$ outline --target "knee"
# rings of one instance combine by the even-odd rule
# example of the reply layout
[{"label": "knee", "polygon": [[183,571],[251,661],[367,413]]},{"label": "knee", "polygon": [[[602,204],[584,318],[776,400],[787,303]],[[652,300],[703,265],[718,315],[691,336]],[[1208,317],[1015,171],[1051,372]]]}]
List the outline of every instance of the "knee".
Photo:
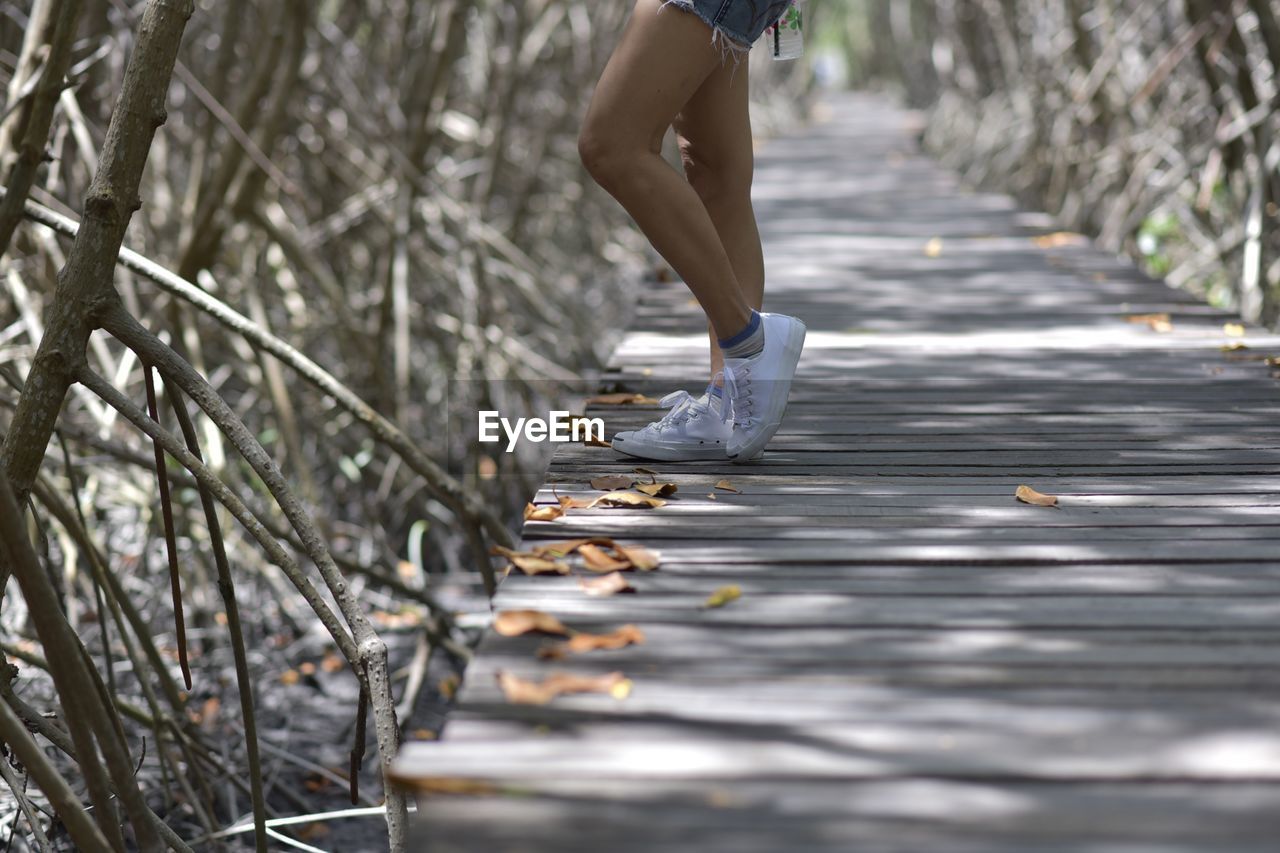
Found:
[{"label": "knee", "polygon": [[687,179],[707,207],[722,203],[736,203],[750,198],[753,173],[753,164],[750,158],[733,157],[717,158],[702,155],[690,148],[682,148],[681,154]]},{"label": "knee", "polygon": [[592,122],[584,125],[579,135],[577,145],[579,157],[585,169],[597,183],[606,188],[612,186],[626,171],[626,147],[612,134]]}]

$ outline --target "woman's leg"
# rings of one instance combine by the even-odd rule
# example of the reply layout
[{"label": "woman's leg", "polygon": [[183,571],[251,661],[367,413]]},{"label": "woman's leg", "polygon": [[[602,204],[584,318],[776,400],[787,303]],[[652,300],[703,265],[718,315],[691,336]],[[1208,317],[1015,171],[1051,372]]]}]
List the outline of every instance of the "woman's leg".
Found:
[{"label": "woman's leg", "polygon": [[[674,123],[687,179],[701,199],[729,256],[741,292],[748,305],[758,310],[762,307],[764,287],[764,266],[762,246],[750,195],[754,164],[748,93],[748,58],[744,55],[740,69],[726,64],[715,69],[682,109]],[[716,331],[710,331],[711,373],[713,379],[723,367],[723,355],[718,345]]]},{"label": "woman's leg", "polygon": [[671,6],[659,12],[662,0],[637,0],[632,14],[596,88],[579,139],[580,156],[593,178],[623,205],[652,244],[691,289],[719,338],[729,338],[740,332],[751,319],[751,308],[744,296],[729,255],[704,202],[690,184],[660,156],[661,144],[667,128],[709,77],[732,59],[724,58],[720,47],[711,43],[711,28],[695,15]]}]

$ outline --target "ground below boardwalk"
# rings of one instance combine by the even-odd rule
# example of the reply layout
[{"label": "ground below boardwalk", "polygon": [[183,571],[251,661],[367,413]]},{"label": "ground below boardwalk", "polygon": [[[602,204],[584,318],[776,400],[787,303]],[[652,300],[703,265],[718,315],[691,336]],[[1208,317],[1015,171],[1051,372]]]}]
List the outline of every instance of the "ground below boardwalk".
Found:
[{"label": "ground below boardwalk", "polygon": [[[916,149],[912,116],[868,95],[830,98],[821,123],[760,150],[755,194],[768,261],[768,308],[801,316],[811,331],[787,421],[761,464],[652,465],[680,491],[661,509],[591,509],[524,526],[524,543],[602,535],[660,551],[662,568],[632,578],[637,594],[588,598],[573,578],[509,576],[498,595],[497,608],[546,610],[576,630],[606,632],[631,622],[645,633],[645,644],[547,662],[534,654],[545,638],[486,636],[441,743],[410,746],[398,766],[407,776],[478,779],[465,793],[422,798],[420,838],[429,851],[1105,851],[1275,851],[1280,826],[1280,387],[1264,357],[1280,354],[1278,337],[1231,337],[1232,318],[1142,275],[997,195],[972,192]],[[653,285],[614,361],[619,384],[650,394],[699,386],[706,355],[699,317],[682,286]],[[621,671],[634,681],[630,696],[572,695],[540,707],[507,703],[494,680],[499,670],[534,679],[558,670],[587,674]],[[561,448],[537,502],[595,494],[588,480],[634,467],[605,448]],[[595,407],[613,431],[655,418],[654,408]],[[1061,498],[1058,509],[1018,503],[1013,493],[1021,483]],[[743,596],[719,609],[702,609],[703,599],[723,584],[738,584]],[[743,494],[712,490],[726,476]]]}]

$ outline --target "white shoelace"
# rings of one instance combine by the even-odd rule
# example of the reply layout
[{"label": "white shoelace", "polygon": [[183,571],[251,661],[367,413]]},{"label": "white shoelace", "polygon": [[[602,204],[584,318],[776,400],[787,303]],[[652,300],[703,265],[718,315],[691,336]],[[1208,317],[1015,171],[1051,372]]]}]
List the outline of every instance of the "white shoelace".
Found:
[{"label": "white shoelace", "polygon": [[722,421],[727,421],[732,412],[734,427],[748,430],[754,422],[754,418],[750,371],[750,363],[742,365],[736,370],[726,364],[723,370],[725,401],[721,415]]},{"label": "white shoelace", "polygon": [[702,404],[685,390],[678,390],[663,397],[659,402],[659,407],[672,409],[658,421],[648,427],[658,431],[683,424],[692,416],[705,410],[706,406]]}]

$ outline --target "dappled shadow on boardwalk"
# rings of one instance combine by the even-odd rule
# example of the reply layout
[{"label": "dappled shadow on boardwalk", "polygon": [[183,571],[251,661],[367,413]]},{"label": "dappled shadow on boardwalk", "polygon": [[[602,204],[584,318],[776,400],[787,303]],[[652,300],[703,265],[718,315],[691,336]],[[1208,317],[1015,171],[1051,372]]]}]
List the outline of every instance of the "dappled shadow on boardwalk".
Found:
[{"label": "dappled shadow on boardwalk", "polygon": [[[650,465],[680,490],[659,510],[578,509],[555,521],[525,524],[525,545],[580,536],[611,536],[661,551],[662,569],[633,579],[638,594],[590,599],[571,577],[508,577],[496,606],[551,612],[577,631],[604,632],[630,622],[645,631],[644,645],[548,662],[537,657],[542,638],[485,636],[442,742],[408,751],[404,766],[422,775],[479,780],[466,797],[425,797],[420,818],[430,850],[613,850],[1138,851],[1271,850],[1280,823],[1280,389],[1264,359],[1280,353],[1280,338],[1223,328],[1234,321],[1072,237],[1052,237],[1052,224],[997,195],[970,192],[914,149],[911,117],[871,97],[833,99],[829,121],[762,149],[756,189],[770,282],[767,308],[801,315],[811,332],[786,423],[759,465]],[[609,383],[655,396],[705,381],[703,323],[680,284],[652,284],[613,362]],[[508,703],[494,681],[499,670],[533,679],[552,671],[626,674],[634,685],[627,699],[576,695],[537,708]],[[577,446],[558,451],[536,503],[595,494],[590,478],[636,467],[607,449]],[[613,430],[635,428],[658,414],[646,406],[592,408]],[[1018,503],[1012,494],[1023,483],[1060,498],[1056,509]],[[709,592],[732,582],[743,595],[720,610],[701,606]],[[742,494],[714,488],[726,476]]]}]

